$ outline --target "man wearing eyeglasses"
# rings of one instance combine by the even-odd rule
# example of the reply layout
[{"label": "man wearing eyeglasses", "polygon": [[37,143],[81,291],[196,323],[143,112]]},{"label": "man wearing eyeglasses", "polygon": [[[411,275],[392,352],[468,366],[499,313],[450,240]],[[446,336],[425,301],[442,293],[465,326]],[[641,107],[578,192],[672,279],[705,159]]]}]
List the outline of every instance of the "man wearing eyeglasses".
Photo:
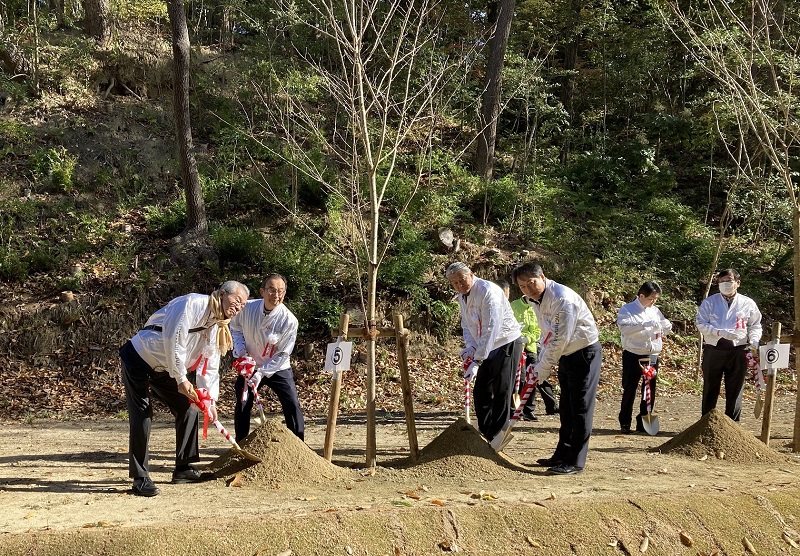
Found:
[{"label": "man wearing eyeglasses", "polygon": [[[197,402],[199,397],[188,377],[189,373],[195,373],[197,387],[206,389],[215,403],[219,393],[219,358],[233,347],[228,323],[243,307],[249,295],[248,287],[236,281],[228,281],[210,295],[192,293],[175,298],[151,316],[146,323],[120,350],[120,355],[130,423],[129,453],[129,474],[133,481],[133,495],[152,497],[160,493],[150,477],[148,466],[149,451],[148,447],[153,413],[151,395],[163,401],[175,417],[176,437],[175,469],[172,475],[172,482],[177,484],[198,482],[212,478],[207,474],[202,474],[190,465],[199,460],[198,427],[198,408],[191,402]],[[209,410],[213,420],[218,416],[213,403]]]},{"label": "man wearing eyeglasses", "polygon": [[239,368],[244,364],[255,371],[249,377],[239,374],[235,384],[236,403],[234,415],[236,440],[241,441],[250,433],[250,415],[254,400],[253,390],[257,391],[261,385],[267,385],[277,396],[282,408],[287,428],[303,441],[304,437],[304,420],[290,363],[290,357],[296,341],[298,322],[296,318],[283,303],[287,286],[285,278],[279,274],[270,274],[263,279],[260,289],[262,299],[249,300],[244,309],[230,324],[234,345],[233,354],[236,359],[234,367]]}]

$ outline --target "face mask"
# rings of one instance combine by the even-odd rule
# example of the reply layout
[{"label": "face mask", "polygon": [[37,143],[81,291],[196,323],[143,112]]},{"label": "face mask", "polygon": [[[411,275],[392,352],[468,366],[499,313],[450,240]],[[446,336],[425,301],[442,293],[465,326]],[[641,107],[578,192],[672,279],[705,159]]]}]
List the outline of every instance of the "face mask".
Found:
[{"label": "face mask", "polygon": [[719,282],[719,291],[725,296],[730,296],[734,294],[736,287],[734,282]]}]

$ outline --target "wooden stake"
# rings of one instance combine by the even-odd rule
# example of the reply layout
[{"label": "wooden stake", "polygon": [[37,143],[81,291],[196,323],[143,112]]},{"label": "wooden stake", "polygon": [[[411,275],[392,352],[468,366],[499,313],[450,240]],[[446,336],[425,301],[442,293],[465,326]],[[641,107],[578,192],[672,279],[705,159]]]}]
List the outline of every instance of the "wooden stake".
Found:
[{"label": "wooden stake", "polygon": [[[324,447],[324,458],[330,462],[332,458],[333,444],[334,440],[336,423],[338,415],[338,410],[341,388],[343,378],[341,375],[344,371],[339,372],[335,372],[332,381],[329,399],[328,414]],[[337,336],[345,340],[347,339],[349,324],[349,315],[345,313],[340,318],[339,328]]]},{"label": "wooden stake", "polygon": [[[771,421],[773,410],[774,395],[776,387],[777,369],[773,370],[767,369],[765,403],[764,403],[761,440],[769,447]],[[780,341],[781,323],[774,323],[772,329],[772,341],[776,342]],[[797,423],[795,423],[795,432],[797,429]]]},{"label": "wooden stake", "polygon": [[398,359],[400,373],[406,424],[409,442],[411,461],[417,461],[419,457],[419,449],[415,423],[415,419],[413,407],[413,399],[408,366],[407,351],[409,343],[408,330],[404,328],[403,318],[402,315],[396,313],[393,318],[396,335]]}]

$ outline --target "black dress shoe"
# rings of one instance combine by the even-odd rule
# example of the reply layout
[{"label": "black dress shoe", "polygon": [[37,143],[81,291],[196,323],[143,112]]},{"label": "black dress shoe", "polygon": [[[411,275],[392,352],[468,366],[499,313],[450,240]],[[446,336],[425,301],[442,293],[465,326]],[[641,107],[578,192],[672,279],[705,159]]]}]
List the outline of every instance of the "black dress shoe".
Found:
[{"label": "black dress shoe", "polygon": [[548,415],[552,415],[559,414],[560,412],[559,408],[557,407],[551,410],[547,410],[546,413]]},{"label": "black dress shoe", "polygon": [[157,495],[160,493],[160,489],[154,485],[150,477],[143,477],[139,478],[135,478],[133,482],[132,491],[134,495],[146,497],[152,497]]},{"label": "black dress shoe", "polygon": [[207,472],[201,473],[191,466],[187,469],[181,470],[175,470],[172,475],[172,484],[179,484],[196,483],[208,481],[214,479],[214,474]]},{"label": "black dress shoe", "polygon": [[583,471],[583,467],[576,466],[562,463],[562,464],[552,467],[547,470],[547,474],[552,475],[572,475],[581,473]]},{"label": "black dress shoe", "polygon": [[538,421],[538,417],[533,413],[531,412],[523,411],[520,418],[524,421]]},{"label": "black dress shoe", "polygon": [[553,457],[548,458],[541,458],[536,460],[536,463],[541,466],[547,467],[551,467],[561,465],[562,463],[561,461]]},{"label": "black dress shoe", "polygon": [[630,426],[621,426],[621,429],[620,429],[623,434],[632,434],[632,430],[631,430]]}]

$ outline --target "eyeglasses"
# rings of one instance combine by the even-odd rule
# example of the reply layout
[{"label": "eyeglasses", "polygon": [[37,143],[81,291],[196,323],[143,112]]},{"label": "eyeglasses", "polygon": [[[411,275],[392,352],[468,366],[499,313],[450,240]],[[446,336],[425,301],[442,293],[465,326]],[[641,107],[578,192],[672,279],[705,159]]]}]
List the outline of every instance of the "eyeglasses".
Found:
[{"label": "eyeglasses", "polygon": [[271,287],[267,287],[269,288],[266,288],[267,293],[275,295],[275,294],[279,295],[283,295],[287,292],[286,291],[285,289],[279,289]]},{"label": "eyeglasses", "polygon": [[235,307],[241,307],[244,303],[245,302],[240,295],[233,296],[232,294],[227,294],[228,299],[230,304]]}]

